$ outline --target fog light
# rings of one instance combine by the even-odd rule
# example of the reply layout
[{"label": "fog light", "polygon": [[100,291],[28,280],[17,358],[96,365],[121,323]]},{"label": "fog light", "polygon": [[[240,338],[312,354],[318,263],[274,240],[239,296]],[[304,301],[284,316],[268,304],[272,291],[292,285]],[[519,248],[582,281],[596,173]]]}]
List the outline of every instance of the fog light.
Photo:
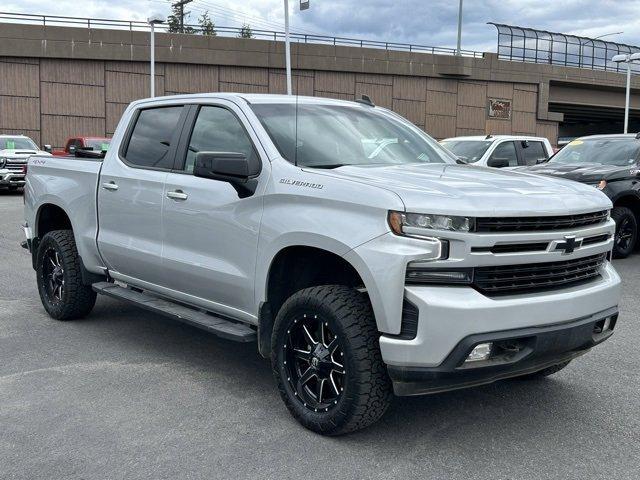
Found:
[{"label": "fog light", "polygon": [[493,344],[490,342],[488,343],[483,343],[476,345],[469,355],[465,361],[465,363],[468,362],[483,361],[489,359],[492,349]]}]

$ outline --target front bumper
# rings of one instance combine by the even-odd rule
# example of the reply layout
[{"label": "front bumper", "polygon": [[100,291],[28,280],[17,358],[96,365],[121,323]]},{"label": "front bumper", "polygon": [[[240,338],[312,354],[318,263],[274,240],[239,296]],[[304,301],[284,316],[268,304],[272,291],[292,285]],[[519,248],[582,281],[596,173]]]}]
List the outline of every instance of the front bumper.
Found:
[{"label": "front bumper", "polygon": [[[543,327],[534,327],[473,335],[462,340],[447,357],[443,363],[436,367],[410,367],[388,366],[388,372],[393,382],[395,394],[400,396],[429,394],[481,385],[508,378],[534,373],[541,370],[573,359],[585,353],[592,347],[608,339],[613,333],[617,319],[617,308],[613,308],[579,320]],[[488,360],[477,362],[465,362],[467,356],[476,344],[493,341],[495,355]]]},{"label": "front bumper", "polygon": [[15,172],[4,169],[0,171],[0,186],[12,186],[21,187],[25,185],[25,174],[21,172]]},{"label": "front bumper", "polygon": [[522,294],[502,297],[488,297],[468,286],[405,286],[404,298],[418,308],[418,322],[416,337],[410,340],[402,339],[392,335],[382,335],[379,340],[383,359],[387,365],[401,367],[439,367],[463,339],[473,335],[535,327],[539,328],[588,318],[599,312],[603,312],[617,307],[620,291],[620,278],[608,261],[601,271],[601,277],[589,283],[551,292]]}]

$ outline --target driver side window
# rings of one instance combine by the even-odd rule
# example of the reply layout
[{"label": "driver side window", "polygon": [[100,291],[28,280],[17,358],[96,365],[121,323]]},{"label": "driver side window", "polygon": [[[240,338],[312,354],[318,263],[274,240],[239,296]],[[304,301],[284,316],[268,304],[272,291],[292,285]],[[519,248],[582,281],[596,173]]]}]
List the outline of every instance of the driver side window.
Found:
[{"label": "driver side window", "polygon": [[184,168],[186,172],[192,173],[197,152],[231,152],[244,154],[248,160],[250,165],[254,166],[258,164],[259,159],[251,141],[243,126],[235,115],[225,108],[213,106],[202,106],[199,112],[191,136],[186,157]]},{"label": "driver side window", "polygon": [[488,161],[488,166],[493,166],[506,167],[504,166],[514,167],[518,165],[517,154],[515,144],[513,141],[507,141],[501,143],[496,147]]}]

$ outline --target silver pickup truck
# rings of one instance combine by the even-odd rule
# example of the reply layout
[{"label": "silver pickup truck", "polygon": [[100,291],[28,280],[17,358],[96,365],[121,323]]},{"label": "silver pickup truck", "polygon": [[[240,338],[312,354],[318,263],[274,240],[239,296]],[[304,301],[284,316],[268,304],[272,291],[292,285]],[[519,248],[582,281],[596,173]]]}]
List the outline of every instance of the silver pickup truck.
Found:
[{"label": "silver pickup truck", "polygon": [[43,306],[53,319],[69,320],[88,315],[99,293],[127,301],[235,341],[256,341],[260,354],[271,359],[274,375],[286,407],[304,427],[333,436],[365,427],[382,416],[394,395],[417,395],[474,386],[512,377],[538,377],[552,374],[612,335],[617,320],[620,280],[609,260],[614,230],[609,199],[594,187],[559,179],[457,164],[455,159],[424,132],[392,112],[370,103],[269,95],[201,94],[134,101],[125,111],[104,160],[37,156],[30,158],[25,190],[25,246],[30,250]]}]

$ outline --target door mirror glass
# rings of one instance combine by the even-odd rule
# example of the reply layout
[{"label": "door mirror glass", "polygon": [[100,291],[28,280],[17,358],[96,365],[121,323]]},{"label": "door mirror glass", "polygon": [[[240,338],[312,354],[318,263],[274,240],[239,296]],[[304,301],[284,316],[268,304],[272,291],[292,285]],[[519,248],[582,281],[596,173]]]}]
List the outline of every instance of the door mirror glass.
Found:
[{"label": "door mirror glass", "polygon": [[225,181],[232,183],[246,183],[250,175],[249,163],[245,154],[236,152],[198,152],[195,157],[195,163],[193,169],[194,176],[211,179]]},{"label": "door mirror glass", "polygon": [[43,146],[43,150],[46,152],[51,153],[52,151],[52,146],[48,144],[47,144]]},{"label": "door mirror glass", "polygon": [[70,154],[74,154],[76,150],[76,146],[74,145],[70,145],[69,148],[69,152]]}]

